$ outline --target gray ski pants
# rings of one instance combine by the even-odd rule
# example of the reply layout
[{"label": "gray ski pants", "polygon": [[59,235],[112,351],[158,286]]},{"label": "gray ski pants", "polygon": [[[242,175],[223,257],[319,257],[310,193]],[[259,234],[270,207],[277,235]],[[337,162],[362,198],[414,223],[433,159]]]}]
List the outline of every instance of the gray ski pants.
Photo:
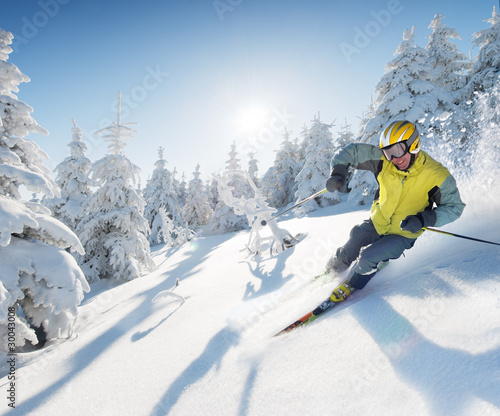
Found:
[{"label": "gray ski pants", "polygon": [[336,254],[337,258],[347,265],[351,265],[355,261],[357,262],[352,268],[349,275],[350,277],[349,281],[355,288],[360,289],[365,286],[371,278],[376,273],[379,263],[400,257],[404,251],[413,247],[416,240],[394,234],[384,235],[379,235],[376,230],[371,220],[366,220],[361,224],[355,226],[351,231],[349,239],[346,244],[338,249]]}]

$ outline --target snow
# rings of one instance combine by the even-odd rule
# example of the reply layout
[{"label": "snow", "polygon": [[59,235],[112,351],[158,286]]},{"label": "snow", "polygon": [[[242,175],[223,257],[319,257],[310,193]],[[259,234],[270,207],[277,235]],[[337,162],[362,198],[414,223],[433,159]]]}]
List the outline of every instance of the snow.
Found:
[{"label": "snow", "polygon": [[[36,333],[27,324],[44,325],[49,341],[40,351],[28,345],[14,356],[0,352],[0,386],[4,393],[0,414],[47,415],[51,414],[156,415],[300,415],[309,414],[368,415],[500,415],[500,330],[499,247],[426,232],[403,258],[392,262],[363,290],[310,325],[275,339],[274,334],[322,302],[343,277],[311,279],[322,271],[328,259],[347,238],[352,227],[369,216],[368,205],[377,182],[358,172],[350,179],[351,193],[319,197],[314,207],[281,216],[280,227],[301,238],[288,250],[249,252],[250,241],[262,243],[260,217],[250,231],[234,217],[231,209],[221,203],[211,224],[225,235],[210,234],[208,225],[189,242],[184,234],[174,242],[156,246],[150,258],[146,237],[149,225],[164,234],[175,229],[179,208],[167,210],[158,204],[173,195],[185,204],[182,185],[166,170],[161,147],[155,176],[146,188],[151,216],[142,217],[143,200],[133,186],[139,170],[122,152],[135,130],[121,122],[119,95],[116,123],[97,132],[108,142],[110,154],[92,165],[98,191],[85,207],[74,200],[62,210],[73,220],[84,215],[76,234],[56,219],[35,199],[21,202],[20,185],[60,204],[88,181],[88,164],[75,122],[72,156],[59,166],[56,184],[41,160],[48,157],[33,141],[23,139],[30,133],[48,134],[30,115],[33,109],[14,95],[18,84],[30,80],[13,65],[0,61],[0,148],[0,176],[5,178],[0,199],[0,303],[7,306],[0,311],[0,349],[7,351],[13,331],[21,348],[25,339],[36,344]],[[435,16],[429,49],[413,46],[414,29],[408,30],[375,90],[379,96],[364,120],[363,142],[374,142],[381,127],[396,115],[422,124],[423,141],[454,174],[467,206],[466,213],[446,230],[498,242],[498,137],[500,83],[497,77],[500,21],[494,8],[490,28],[474,35],[481,52],[467,77],[448,77],[469,68],[455,49],[443,44],[456,36],[441,24],[441,16]],[[329,124],[320,123],[319,112],[301,146],[288,142],[288,131],[275,165],[266,176],[265,194],[273,193],[281,212],[295,200],[305,199],[323,187],[333,150],[346,144],[341,137],[333,142]],[[88,282],[69,250],[83,253],[83,245],[87,251],[86,271],[104,269]],[[12,35],[0,29],[0,60],[8,57]],[[227,170],[241,169],[233,143]],[[9,389],[15,386],[15,411],[9,410]],[[451,102],[451,92],[463,103],[460,108]],[[256,205],[267,207],[254,190]],[[251,159],[251,174],[256,171],[256,160]],[[272,221],[264,230],[275,232]],[[467,138],[466,147],[456,145]],[[108,233],[110,220],[115,230]]]},{"label": "snow", "polygon": [[[174,249],[158,245],[152,255],[158,268],[147,276],[119,285],[111,281],[96,282],[81,305],[73,336],[61,344],[51,343],[42,350],[17,355],[16,382],[18,397],[14,414],[35,415],[63,414],[140,415],[293,415],[316,414],[362,415],[500,415],[500,328],[499,247],[426,232],[406,255],[379,272],[369,285],[346,302],[306,327],[274,339],[272,335],[302,315],[327,296],[337,281],[308,284],[309,279],[320,271],[336,247],[345,241],[352,226],[368,217],[368,210],[345,203],[319,210],[301,219],[287,217],[281,224],[293,233],[307,233],[306,238],[294,247],[275,256],[254,256],[245,249],[249,231],[202,237]],[[467,201],[472,207],[464,217],[448,227],[450,231],[492,240],[498,239],[498,232],[490,226],[488,215],[477,220],[482,201]],[[7,357],[1,356],[1,390],[7,390]],[[0,413],[9,413],[5,397]]]}]

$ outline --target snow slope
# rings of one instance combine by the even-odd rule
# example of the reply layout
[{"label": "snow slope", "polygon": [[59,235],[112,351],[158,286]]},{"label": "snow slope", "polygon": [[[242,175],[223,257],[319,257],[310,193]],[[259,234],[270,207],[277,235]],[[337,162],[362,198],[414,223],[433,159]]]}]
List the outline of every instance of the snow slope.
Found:
[{"label": "snow slope", "polygon": [[[80,308],[76,336],[58,345],[49,345],[45,349],[16,356],[16,410],[7,407],[7,357],[1,356],[0,413],[12,415],[270,415],[500,415],[500,247],[426,232],[412,250],[380,272],[370,284],[337,309],[327,313],[311,325],[280,337],[270,337],[328,296],[335,283],[305,284],[315,274],[320,272],[334,249],[345,241],[352,226],[368,217],[368,211],[343,204],[317,211],[304,218],[283,220],[279,225],[294,234],[308,233],[298,245],[276,256],[252,256],[245,248],[248,232],[199,238],[177,249],[159,249],[152,254],[159,269],[152,274],[115,287],[104,281],[94,285]],[[483,209],[481,223],[475,222],[473,207],[447,230],[486,239],[499,240],[493,211]],[[172,287],[178,277],[180,283],[172,295],[154,296]]]}]

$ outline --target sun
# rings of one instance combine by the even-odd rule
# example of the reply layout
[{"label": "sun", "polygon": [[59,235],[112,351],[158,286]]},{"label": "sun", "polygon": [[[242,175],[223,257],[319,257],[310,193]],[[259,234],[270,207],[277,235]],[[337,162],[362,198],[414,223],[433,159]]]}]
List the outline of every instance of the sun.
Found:
[{"label": "sun", "polygon": [[269,111],[263,106],[259,105],[252,105],[247,107],[240,109],[236,117],[236,123],[238,127],[243,133],[250,134],[262,129],[265,125],[268,118]]}]

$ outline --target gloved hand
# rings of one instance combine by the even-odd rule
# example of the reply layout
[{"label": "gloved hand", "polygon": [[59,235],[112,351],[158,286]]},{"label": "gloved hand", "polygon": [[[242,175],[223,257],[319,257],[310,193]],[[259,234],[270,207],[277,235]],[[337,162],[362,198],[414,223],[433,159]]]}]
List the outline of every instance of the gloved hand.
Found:
[{"label": "gloved hand", "polygon": [[404,231],[408,231],[412,233],[416,233],[420,231],[424,226],[424,222],[420,214],[419,212],[419,214],[407,216],[402,222],[401,220],[400,228]]},{"label": "gloved hand", "polygon": [[345,184],[345,180],[344,177],[338,174],[333,174],[327,179],[326,183],[326,187],[329,192],[339,191],[343,188]]},{"label": "gloved hand", "polygon": [[435,210],[425,210],[414,215],[407,216],[401,223],[400,226],[402,230],[407,231],[414,233],[418,232],[424,227],[435,226],[437,219],[437,215]]}]

